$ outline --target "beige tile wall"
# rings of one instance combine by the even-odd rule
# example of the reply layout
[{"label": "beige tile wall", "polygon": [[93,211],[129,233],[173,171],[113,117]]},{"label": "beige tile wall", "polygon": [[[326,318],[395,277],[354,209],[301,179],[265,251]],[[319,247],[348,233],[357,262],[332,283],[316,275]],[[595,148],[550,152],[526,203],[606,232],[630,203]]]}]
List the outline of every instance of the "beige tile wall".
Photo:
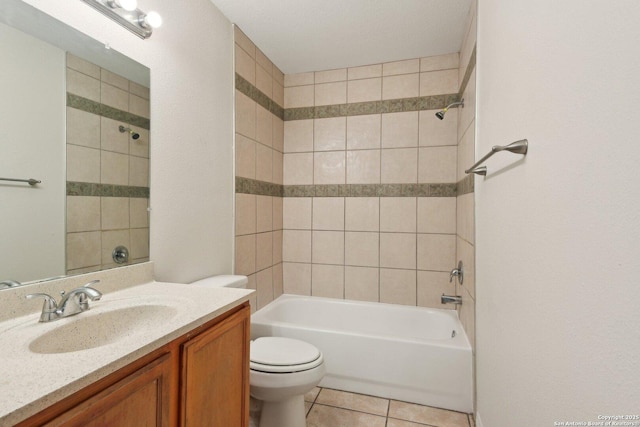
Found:
[{"label": "beige tile wall", "polygon": [[[123,245],[129,249],[130,263],[147,261],[149,256],[149,237],[148,198],[82,196],[67,196],[67,273],[71,274],[99,270],[116,266],[110,254],[116,246]],[[145,187],[149,187],[149,131],[129,124],[67,106],[67,181]],[[149,89],[72,55],[67,54],[67,92],[145,118],[149,118]],[[141,135],[138,140],[133,140],[128,133],[120,133],[118,129],[121,124],[130,127]]]},{"label": "beige tile wall", "polygon": [[[448,272],[456,265],[456,198],[448,197],[286,197],[283,203],[283,286],[285,292],[292,293],[424,306],[441,307],[439,297],[443,293],[453,294],[456,288],[448,282]],[[458,115],[452,113],[444,122],[437,119],[434,110],[288,121],[284,122],[284,164],[283,181],[285,185],[456,183]],[[288,75],[284,79],[285,108],[304,107],[372,101],[454,93],[458,91],[458,53],[431,58],[423,58],[354,68]]]},{"label": "beige tile wall", "polygon": [[[261,308],[283,293],[283,270],[282,263],[283,241],[283,197],[265,195],[236,193],[236,228],[235,273],[249,276],[249,287],[258,290],[251,301],[252,311]],[[236,176],[269,183],[282,184],[284,131],[284,121],[236,89],[236,116],[235,155]],[[284,75],[237,26],[235,32],[235,72],[241,76],[282,108],[284,104]]]}]

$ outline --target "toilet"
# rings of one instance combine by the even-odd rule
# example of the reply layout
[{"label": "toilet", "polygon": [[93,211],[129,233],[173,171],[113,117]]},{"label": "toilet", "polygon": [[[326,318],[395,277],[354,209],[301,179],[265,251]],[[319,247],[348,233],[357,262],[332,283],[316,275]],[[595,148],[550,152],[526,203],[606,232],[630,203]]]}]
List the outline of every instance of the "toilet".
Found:
[{"label": "toilet", "polygon": [[[311,344],[300,340],[282,337],[260,337],[250,342],[250,394],[255,398],[263,402],[259,427],[306,427],[305,417],[304,394],[312,389],[318,384],[325,374],[325,366],[322,352]],[[223,275],[210,277],[194,282],[193,285],[212,287],[228,287],[245,288],[248,281],[246,276]]]}]

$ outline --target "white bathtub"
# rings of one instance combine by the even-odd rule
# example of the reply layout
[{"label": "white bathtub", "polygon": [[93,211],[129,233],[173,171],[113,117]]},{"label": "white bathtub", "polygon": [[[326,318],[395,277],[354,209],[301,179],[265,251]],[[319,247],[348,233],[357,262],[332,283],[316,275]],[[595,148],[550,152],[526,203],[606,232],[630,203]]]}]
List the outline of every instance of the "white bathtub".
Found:
[{"label": "white bathtub", "polygon": [[251,324],[252,339],[264,336],[282,336],[304,340],[317,346],[325,355],[326,374],[320,386],[448,409],[468,413],[472,412],[472,356],[471,347],[457,315],[457,311],[302,296],[283,295],[252,315]]}]

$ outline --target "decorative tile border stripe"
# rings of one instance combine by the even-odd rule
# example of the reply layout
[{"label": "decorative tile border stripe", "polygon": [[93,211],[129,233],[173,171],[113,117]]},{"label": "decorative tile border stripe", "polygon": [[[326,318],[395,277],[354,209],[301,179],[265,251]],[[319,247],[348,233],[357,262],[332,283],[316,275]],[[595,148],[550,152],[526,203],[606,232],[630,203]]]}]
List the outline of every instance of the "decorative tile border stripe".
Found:
[{"label": "decorative tile border stripe", "polygon": [[459,94],[450,94],[418,97],[356,103],[331,105],[310,107],[290,108],[284,110],[284,120],[287,121],[320,118],[326,118],[376,114],[441,109],[454,102],[460,101]]},{"label": "decorative tile border stripe", "polygon": [[283,185],[241,177],[236,176],[235,181],[235,192],[238,193],[250,194],[279,197],[283,197],[284,194]]},{"label": "decorative tile border stripe", "polygon": [[475,44],[467,66],[463,80],[462,84],[460,85],[459,95],[461,98],[463,94],[470,79],[470,77],[475,67],[476,63],[476,46]]},{"label": "decorative tile border stripe", "polygon": [[103,116],[115,120],[120,121],[141,128],[149,130],[150,128],[150,120],[146,118],[129,113],[100,103],[92,100],[90,100],[67,92],[67,106],[87,112]]},{"label": "decorative tile border stripe", "polygon": [[256,87],[237,73],[235,75],[235,88],[242,93],[282,120],[284,119],[284,108],[279,105]]},{"label": "decorative tile border stripe", "polygon": [[287,197],[456,197],[456,184],[353,184],[331,185],[289,185],[284,187],[284,196]]},{"label": "decorative tile border stripe", "polygon": [[285,186],[236,176],[236,193],[250,194],[281,197],[455,197],[457,193],[457,184],[453,183],[437,184],[347,184],[325,185],[289,185]]},{"label": "decorative tile border stripe", "polygon": [[473,174],[469,174],[457,183],[457,195],[459,196],[474,192],[474,183],[475,183]]},{"label": "decorative tile border stripe", "polygon": [[116,185],[67,181],[66,188],[66,192],[67,196],[88,196],[111,197],[149,198],[150,194],[150,187],[143,187]]}]

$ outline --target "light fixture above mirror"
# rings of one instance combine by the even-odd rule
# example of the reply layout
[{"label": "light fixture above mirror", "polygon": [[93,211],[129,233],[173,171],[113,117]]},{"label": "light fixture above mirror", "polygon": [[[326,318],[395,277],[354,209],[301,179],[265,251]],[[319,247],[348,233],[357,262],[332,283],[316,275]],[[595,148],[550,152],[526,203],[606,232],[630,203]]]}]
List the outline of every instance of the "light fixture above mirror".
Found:
[{"label": "light fixture above mirror", "polygon": [[162,18],[158,13],[153,11],[146,13],[137,8],[137,0],[81,0],[106,16],[143,39],[145,39],[151,36],[153,29],[158,28],[162,23]]}]

